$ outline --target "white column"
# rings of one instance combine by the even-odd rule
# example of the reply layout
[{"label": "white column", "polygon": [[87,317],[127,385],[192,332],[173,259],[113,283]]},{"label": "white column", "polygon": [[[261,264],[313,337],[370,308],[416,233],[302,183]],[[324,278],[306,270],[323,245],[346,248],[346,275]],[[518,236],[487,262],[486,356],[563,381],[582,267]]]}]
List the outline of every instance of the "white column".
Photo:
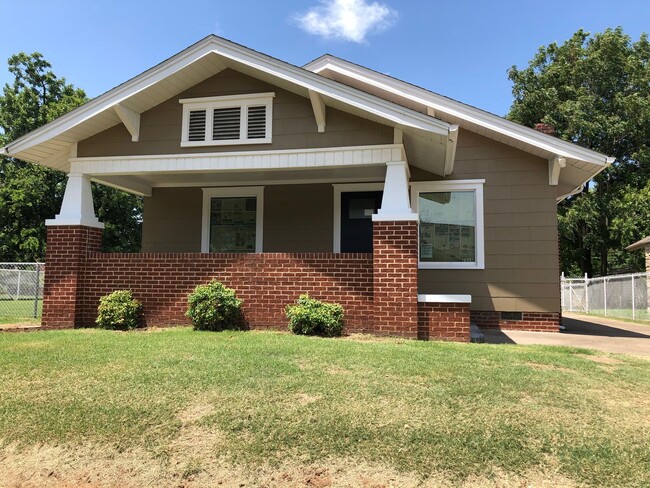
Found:
[{"label": "white column", "polygon": [[418,220],[418,215],[412,211],[410,204],[409,191],[409,172],[407,163],[404,161],[398,161],[394,162],[387,162],[387,168],[381,207],[376,214],[372,216],[372,221],[409,221]]},{"label": "white column", "polygon": [[55,218],[46,220],[46,226],[69,225],[80,225],[99,228],[104,228],[104,224],[100,222],[95,215],[94,210],[91,189],[90,177],[88,175],[76,173],[69,173],[68,178],[60,213]]}]

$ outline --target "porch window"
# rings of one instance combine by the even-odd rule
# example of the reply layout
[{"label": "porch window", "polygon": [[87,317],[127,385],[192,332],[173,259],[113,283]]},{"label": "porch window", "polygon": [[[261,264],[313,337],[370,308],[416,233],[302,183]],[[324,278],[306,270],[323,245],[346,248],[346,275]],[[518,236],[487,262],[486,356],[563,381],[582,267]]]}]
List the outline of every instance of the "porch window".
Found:
[{"label": "porch window", "polygon": [[262,252],[263,192],[263,187],[239,187],[235,188],[203,188],[203,211],[202,252],[241,253]]},{"label": "porch window", "polygon": [[458,268],[484,269],[483,204],[482,188],[484,180],[425,182],[412,184],[412,203],[419,216],[419,268],[453,269]]},{"label": "porch window", "polygon": [[183,99],[179,101],[183,106],[182,132],[181,147],[266,143],[272,143],[272,101],[274,93],[253,94]]}]

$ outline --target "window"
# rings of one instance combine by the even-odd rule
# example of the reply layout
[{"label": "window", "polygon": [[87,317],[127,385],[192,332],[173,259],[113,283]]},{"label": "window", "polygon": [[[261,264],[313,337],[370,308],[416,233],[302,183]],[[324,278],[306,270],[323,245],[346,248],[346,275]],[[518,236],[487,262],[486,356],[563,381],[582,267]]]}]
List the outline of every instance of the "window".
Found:
[{"label": "window", "polygon": [[182,134],[181,147],[238,144],[271,143],[272,139],[271,129],[272,113],[272,100],[275,93],[263,93],[250,95],[240,95],[187,99],[181,99],[180,102],[183,106]]},{"label": "window", "polygon": [[203,188],[203,203],[202,252],[246,253],[251,252],[262,252],[263,192],[263,187],[236,187],[231,188]]},{"label": "window", "polygon": [[419,268],[447,269],[458,268],[484,269],[483,202],[483,180],[458,180],[456,181],[424,182],[411,183],[412,205],[419,216]]}]

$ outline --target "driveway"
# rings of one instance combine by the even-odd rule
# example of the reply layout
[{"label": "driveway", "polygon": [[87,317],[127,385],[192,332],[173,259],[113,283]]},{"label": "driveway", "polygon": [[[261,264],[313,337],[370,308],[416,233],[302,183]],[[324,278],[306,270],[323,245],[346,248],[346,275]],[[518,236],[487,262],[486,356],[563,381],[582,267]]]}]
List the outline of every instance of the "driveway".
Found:
[{"label": "driveway", "polygon": [[565,328],[564,332],[556,333],[509,331],[502,331],[494,329],[482,329],[486,343],[503,343],[553,345],[589,348],[611,353],[621,353],[647,357],[650,360],[650,325],[641,325],[610,319],[567,313],[563,313],[562,322]]}]

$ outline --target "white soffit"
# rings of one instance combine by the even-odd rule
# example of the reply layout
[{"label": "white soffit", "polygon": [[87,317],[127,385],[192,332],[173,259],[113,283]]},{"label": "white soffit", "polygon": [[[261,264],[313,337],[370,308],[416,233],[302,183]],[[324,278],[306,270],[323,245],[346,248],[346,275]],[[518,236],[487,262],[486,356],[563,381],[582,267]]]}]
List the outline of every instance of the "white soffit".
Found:
[{"label": "white soffit", "polygon": [[8,144],[5,150],[7,154],[68,172],[69,146],[122,122],[112,107],[119,104],[135,113],[141,113],[201,82],[228,67],[244,72],[306,97],[310,89],[317,92],[333,107],[380,122],[417,131],[428,131],[442,138],[447,136],[450,126],[445,122],[385,100],[372,94],[356,89],[218,37],[212,34],[165,61],[70,112]]}]

